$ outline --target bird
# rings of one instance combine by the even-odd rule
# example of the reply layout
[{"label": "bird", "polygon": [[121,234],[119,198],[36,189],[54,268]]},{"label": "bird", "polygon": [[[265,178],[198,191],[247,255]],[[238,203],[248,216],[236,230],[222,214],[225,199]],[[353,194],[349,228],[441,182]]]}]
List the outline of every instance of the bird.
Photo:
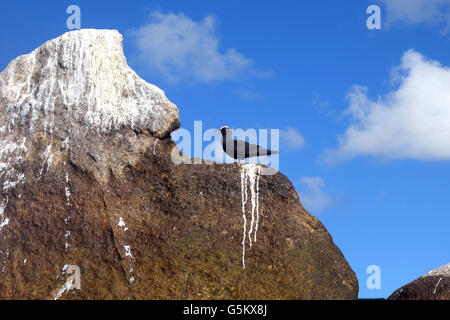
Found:
[{"label": "bird", "polygon": [[266,149],[258,145],[251,144],[245,141],[233,139],[232,129],[227,126],[223,126],[216,132],[218,133],[220,132],[222,136],[222,147],[224,152],[229,156],[237,160],[242,160],[253,157],[267,156],[268,155],[278,154],[279,152]]}]

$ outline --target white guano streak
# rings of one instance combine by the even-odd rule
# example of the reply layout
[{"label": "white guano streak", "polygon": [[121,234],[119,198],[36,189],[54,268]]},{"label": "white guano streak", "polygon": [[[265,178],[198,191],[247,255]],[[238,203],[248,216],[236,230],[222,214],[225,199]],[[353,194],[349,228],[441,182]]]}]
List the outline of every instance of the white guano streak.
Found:
[{"label": "white guano streak", "polygon": [[[3,134],[6,130],[5,126],[0,128],[1,137],[0,142],[0,176],[3,180],[3,185],[2,189],[4,198],[0,207],[0,231],[2,231],[4,227],[8,225],[10,220],[4,216],[4,211],[8,203],[8,198],[7,193],[11,190],[16,188],[19,183],[24,184],[26,180],[24,173],[17,171],[15,167],[23,163],[24,159],[27,155],[26,138],[22,138],[20,143],[18,143],[10,136],[3,137]],[[18,194],[19,198],[22,194]]]},{"label": "white guano streak", "polygon": [[[64,284],[53,298],[55,300],[59,299],[63,294],[69,292],[73,287],[75,278],[74,277],[70,277]],[[65,273],[69,266],[70,265],[66,264],[63,267],[62,272],[63,276]]]},{"label": "white guano streak", "polygon": [[135,279],[133,275],[134,271],[134,263],[135,259],[131,253],[131,247],[128,245],[124,245],[125,255],[126,257],[130,258],[129,267],[129,271],[130,275],[129,282],[132,283],[136,280]]},{"label": "white guano streak", "polygon": [[433,294],[436,294],[437,289],[441,280],[442,280],[442,276],[441,279],[440,277],[434,289]]},{"label": "white guano streak", "polygon": [[[242,251],[242,265],[245,270],[245,248],[247,236],[247,228],[246,205],[248,198],[247,188],[249,184],[251,196],[251,219],[248,234],[249,247],[252,248],[252,242],[257,242],[257,233],[259,222],[259,181],[261,170],[261,166],[254,164],[243,164],[241,167],[241,192],[242,206],[243,228]],[[252,238],[252,233],[253,235],[253,241]]]},{"label": "white guano streak", "polygon": [[0,206],[0,231],[9,223],[9,219],[5,217],[4,216],[4,211],[6,207],[8,200],[9,199],[5,199]]},{"label": "white guano streak", "polygon": [[127,231],[128,229],[126,226],[126,225],[122,217],[120,217],[118,224],[118,226],[123,228],[123,231]]},{"label": "white guano streak", "polygon": [[157,139],[155,138],[153,146],[153,155],[157,154],[156,153]]},{"label": "white guano streak", "polygon": [[73,286],[74,278],[69,278],[71,279],[67,280],[55,296],[54,299],[55,300],[59,299],[62,295],[70,290]]}]

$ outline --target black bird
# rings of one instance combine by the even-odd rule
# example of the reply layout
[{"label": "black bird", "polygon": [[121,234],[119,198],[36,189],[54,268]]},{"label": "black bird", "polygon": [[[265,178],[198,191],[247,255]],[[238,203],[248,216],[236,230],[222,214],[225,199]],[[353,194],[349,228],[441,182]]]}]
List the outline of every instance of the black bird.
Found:
[{"label": "black bird", "polygon": [[224,152],[231,157],[238,160],[242,160],[248,158],[254,157],[265,156],[273,154],[278,154],[278,152],[269,150],[264,148],[257,145],[251,144],[245,141],[233,139],[232,129],[226,126],[222,126],[219,130],[222,135],[222,147]]}]

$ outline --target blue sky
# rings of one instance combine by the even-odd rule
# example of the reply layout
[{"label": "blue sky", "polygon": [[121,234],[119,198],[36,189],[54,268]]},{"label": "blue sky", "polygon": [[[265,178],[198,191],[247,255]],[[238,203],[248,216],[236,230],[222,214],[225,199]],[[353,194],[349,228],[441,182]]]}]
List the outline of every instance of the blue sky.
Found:
[{"label": "blue sky", "polygon": [[[361,298],[386,297],[396,289],[426,272],[449,262],[450,186],[450,1],[441,0],[251,1],[144,1],[131,0],[124,2],[92,1],[4,1],[0,3],[1,71],[13,59],[66,32],[67,6],[73,3],[81,7],[81,28],[118,29],[124,36],[124,51],[130,65],[142,78],[162,88],[179,109],[182,127],[192,131],[194,120],[202,120],[204,129],[227,125],[234,128],[274,128],[282,130],[284,143],[291,142],[295,147],[281,149],[280,169],[294,184],[304,205],[323,222],[359,277]],[[366,8],[372,4],[381,6],[381,30],[368,30]],[[381,270],[381,290],[368,290],[366,268],[377,264]]]}]

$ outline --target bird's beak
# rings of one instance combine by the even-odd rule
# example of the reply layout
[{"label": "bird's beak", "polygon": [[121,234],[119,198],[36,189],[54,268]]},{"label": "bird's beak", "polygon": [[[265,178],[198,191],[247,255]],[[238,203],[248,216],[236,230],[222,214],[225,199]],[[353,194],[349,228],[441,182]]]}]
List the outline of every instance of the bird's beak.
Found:
[{"label": "bird's beak", "polygon": [[219,129],[214,132],[217,134],[221,132],[222,131]]}]

